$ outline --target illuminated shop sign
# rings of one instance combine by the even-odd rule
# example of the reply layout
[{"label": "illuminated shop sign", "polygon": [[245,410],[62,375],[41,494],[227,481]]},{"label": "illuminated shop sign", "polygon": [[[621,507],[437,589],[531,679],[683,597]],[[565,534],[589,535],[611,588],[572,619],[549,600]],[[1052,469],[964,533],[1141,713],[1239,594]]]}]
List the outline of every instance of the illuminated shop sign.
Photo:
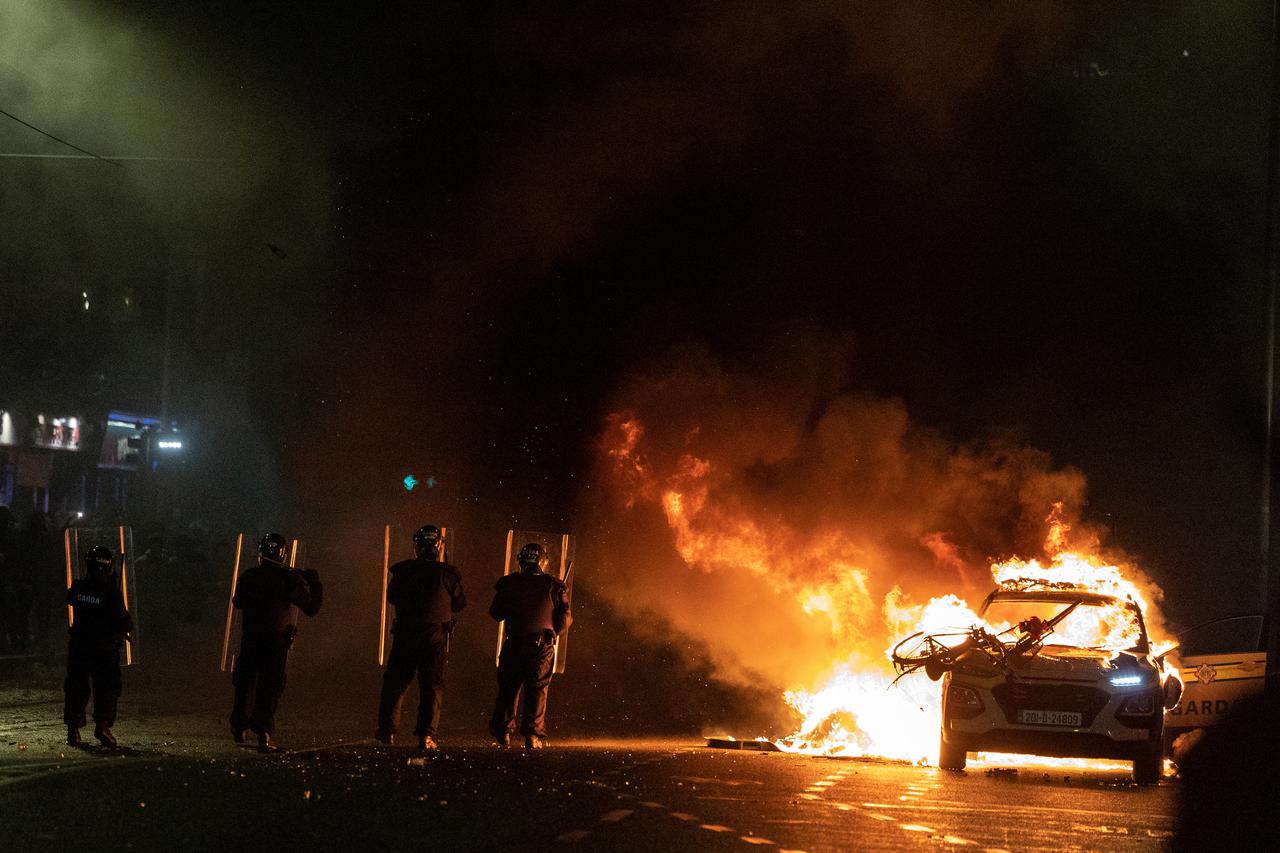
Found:
[{"label": "illuminated shop sign", "polygon": [[36,414],[32,428],[32,444],[36,447],[74,451],[79,449],[81,436],[81,419],[75,416],[55,416],[44,414]]},{"label": "illuminated shop sign", "polygon": [[181,457],[186,442],[171,421],[167,429],[157,417],[117,411],[109,411],[98,463],[98,467],[131,470],[137,470],[149,466],[154,470],[166,459]]},{"label": "illuminated shop sign", "polygon": [[13,417],[9,411],[5,410],[0,410],[0,445],[5,446],[12,446],[17,444],[17,433],[14,426]]}]

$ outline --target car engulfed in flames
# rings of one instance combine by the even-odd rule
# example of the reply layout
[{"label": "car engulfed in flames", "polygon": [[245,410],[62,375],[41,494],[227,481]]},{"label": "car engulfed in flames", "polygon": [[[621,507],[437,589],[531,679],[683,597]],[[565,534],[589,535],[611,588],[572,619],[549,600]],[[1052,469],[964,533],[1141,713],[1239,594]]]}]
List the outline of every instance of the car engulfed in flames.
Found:
[{"label": "car engulfed in flames", "polygon": [[970,752],[999,752],[1075,758],[1105,758],[1131,761],[1136,783],[1154,784],[1161,776],[1164,709],[1175,703],[1181,687],[1173,674],[1165,675],[1162,657],[1154,656],[1141,610],[1135,601],[1057,584],[1007,583],[988,596],[978,612],[984,622],[1002,635],[1019,634],[1006,655],[993,655],[979,649],[965,650],[950,660],[942,679],[942,705],[938,765],[944,769],[963,770]]},{"label": "car engulfed in flames", "polygon": [[[653,609],[707,644],[715,672],[754,687],[771,678],[792,713],[790,733],[768,741],[784,752],[847,758],[865,757],[953,767],[1021,761],[1016,755],[1062,756],[1035,763],[1078,766],[1120,759],[1133,762],[1140,782],[1160,777],[1163,710],[1182,686],[1162,658],[1172,646],[1159,611],[1162,591],[1125,553],[1103,545],[1106,531],[1081,519],[1084,482],[1078,472],[1053,469],[1044,454],[1002,444],[956,446],[914,426],[895,403],[858,397],[828,404],[809,430],[810,410],[774,412],[776,400],[751,397],[757,384],[694,365],[636,387],[635,403],[609,417],[602,458],[618,496],[619,531],[663,522],[678,561],[660,567],[662,585],[645,576],[629,583],[626,604],[641,614]],[[896,653],[904,639],[934,638],[916,668],[935,677],[904,677]],[[747,395],[787,441],[741,429],[741,396]],[[703,733],[716,742],[735,743],[719,728]]]}]

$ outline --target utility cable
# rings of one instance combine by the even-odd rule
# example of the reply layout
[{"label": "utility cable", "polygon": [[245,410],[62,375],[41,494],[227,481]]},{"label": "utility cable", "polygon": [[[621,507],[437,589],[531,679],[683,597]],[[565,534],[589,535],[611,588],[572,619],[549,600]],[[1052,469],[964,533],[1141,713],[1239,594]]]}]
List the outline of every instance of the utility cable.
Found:
[{"label": "utility cable", "polygon": [[3,109],[0,109],[1,114],[30,129],[44,136],[83,154],[106,163],[119,167],[121,163],[108,159],[79,147],[24,120]]}]

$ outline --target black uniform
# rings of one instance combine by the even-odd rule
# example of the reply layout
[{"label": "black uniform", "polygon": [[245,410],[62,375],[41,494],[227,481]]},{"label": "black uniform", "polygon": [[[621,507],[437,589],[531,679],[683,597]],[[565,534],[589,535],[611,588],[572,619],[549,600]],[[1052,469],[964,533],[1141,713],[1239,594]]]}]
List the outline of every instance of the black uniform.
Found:
[{"label": "black uniform", "polygon": [[514,731],[517,706],[523,690],[523,704],[520,731],[525,737],[544,737],[547,697],[552,674],[555,637],[572,623],[567,587],[561,581],[543,572],[522,571],[504,576],[495,585],[496,592],[489,614],[496,620],[505,621],[504,636],[497,673],[498,693],[490,726],[491,733],[502,742]]},{"label": "black uniform", "polygon": [[466,605],[459,570],[452,565],[423,558],[399,562],[391,567],[387,595],[388,603],[396,608],[392,630],[394,641],[383,679],[378,716],[379,735],[390,735],[396,732],[403,695],[417,673],[420,697],[415,732],[418,737],[434,736],[438,728],[442,706],[448,635],[455,617]]},{"label": "black uniform", "polygon": [[232,678],[235,689],[234,705],[230,718],[232,728],[240,730],[247,728],[260,735],[273,733],[275,712],[285,687],[287,655],[296,631],[292,617],[292,606],[313,617],[321,608],[323,589],[316,571],[291,569],[271,562],[264,562],[247,570],[238,580],[232,604],[243,611],[241,645],[233,670]]},{"label": "black uniform", "polygon": [[65,599],[74,611],[68,649],[67,672],[64,684],[64,722],[69,727],[79,728],[85,725],[85,710],[91,695],[94,701],[93,717],[96,725],[108,729],[114,725],[122,683],[120,664],[120,649],[133,627],[132,618],[125,605],[118,577],[113,574],[97,574],[73,581]]}]

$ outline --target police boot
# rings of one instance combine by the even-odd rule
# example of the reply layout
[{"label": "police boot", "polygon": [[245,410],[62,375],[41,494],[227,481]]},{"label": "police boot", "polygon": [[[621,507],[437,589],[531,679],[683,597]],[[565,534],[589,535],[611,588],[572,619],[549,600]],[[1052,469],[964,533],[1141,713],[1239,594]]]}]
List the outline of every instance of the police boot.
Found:
[{"label": "police boot", "polygon": [[379,730],[374,734],[374,739],[379,742],[386,745],[395,745],[396,740],[395,733],[383,730]]},{"label": "police boot", "polygon": [[525,749],[541,749],[547,747],[548,743],[545,737],[537,735],[531,735],[525,737]]},{"label": "police boot", "polygon": [[77,747],[81,746],[82,742],[79,727],[73,726],[67,726],[67,739],[66,741],[68,746]]},{"label": "police boot", "polygon": [[258,741],[257,752],[265,754],[283,752],[282,748],[273,742],[269,733],[263,732],[258,735]]},{"label": "police boot", "polygon": [[104,747],[111,749],[115,749],[118,744],[109,726],[99,724],[95,727],[94,736]]},{"label": "police boot", "polygon": [[418,743],[419,749],[423,751],[433,751],[438,750],[439,746],[433,736],[429,735],[419,736]]},{"label": "police boot", "polygon": [[233,740],[236,744],[243,744],[245,741],[245,729],[232,725],[231,725],[230,729]]}]

